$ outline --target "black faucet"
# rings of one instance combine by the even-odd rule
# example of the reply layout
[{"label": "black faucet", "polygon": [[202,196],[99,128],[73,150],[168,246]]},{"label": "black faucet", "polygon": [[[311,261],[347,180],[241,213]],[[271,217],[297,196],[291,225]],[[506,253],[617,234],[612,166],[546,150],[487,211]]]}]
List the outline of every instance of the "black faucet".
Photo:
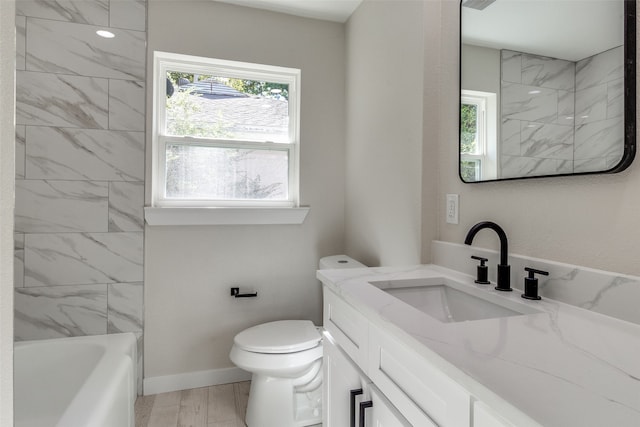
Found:
[{"label": "black faucet", "polygon": [[508,264],[508,243],[506,234],[502,228],[494,222],[488,221],[484,221],[478,223],[471,228],[468,232],[464,242],[467,245],[471,245],[474,237],[481,229],[489,228],[493,230],[497,233],[500,240],[500,261],[497,267],[497,285],[494,289],[501,291],[512,291],[510,284],[510,267]]}]

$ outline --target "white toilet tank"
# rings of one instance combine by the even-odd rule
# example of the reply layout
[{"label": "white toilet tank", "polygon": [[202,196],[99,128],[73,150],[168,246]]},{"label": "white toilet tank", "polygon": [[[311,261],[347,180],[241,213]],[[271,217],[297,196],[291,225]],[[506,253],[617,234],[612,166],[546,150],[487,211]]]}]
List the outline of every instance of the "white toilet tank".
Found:
[{"label": "white toilet tank", "polygon": [[324,257],[319,260],[319,270],[330,269],[358,268],[366,268],[367,266],[346,255],[335,255],[331,256]]}]

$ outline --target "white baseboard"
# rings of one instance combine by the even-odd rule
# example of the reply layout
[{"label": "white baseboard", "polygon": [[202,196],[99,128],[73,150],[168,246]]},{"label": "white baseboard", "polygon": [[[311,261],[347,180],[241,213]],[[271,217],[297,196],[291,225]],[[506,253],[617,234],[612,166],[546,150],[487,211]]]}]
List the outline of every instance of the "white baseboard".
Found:
[{"label": "white baseboard", "polygon": [[145,378],[143,382],[143,387],[144,395],[149,395],[161,393],[216,385],[250,380],[252,374],[236,367],[229,368],[190,372],[186,373]]}]

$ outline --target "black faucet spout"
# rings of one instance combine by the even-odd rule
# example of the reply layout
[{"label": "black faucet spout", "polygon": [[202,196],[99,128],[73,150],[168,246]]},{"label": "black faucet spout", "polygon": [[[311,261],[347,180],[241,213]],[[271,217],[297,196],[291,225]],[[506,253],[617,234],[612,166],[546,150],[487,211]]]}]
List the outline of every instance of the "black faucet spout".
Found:
[{"label": "black faucet spout", "polygon": [[487,228],[494,230],[497,234],[499,238],[500,242],[500,264],[504,265],[508,265],[508,240],[506,234],[502,228],[497,224],[493,222],[489,221],[484,221],[476,224],[468,231],[464,244],[471,245],[474,238],[477,233],[481,230]]},{"label": "black faucet spout", "polygon": [[496,290],[511,291],[510,282],[510,267],[508,264],[508,241],[505,231],[497,224],[490,221],[483,221],[474,225],[467,233],[464,243],[467,245],[471,245],[476,234],[481,230],[487,228],[494,230],[497,234],[500,240],[500,262],[498,265],[497,283]]}]

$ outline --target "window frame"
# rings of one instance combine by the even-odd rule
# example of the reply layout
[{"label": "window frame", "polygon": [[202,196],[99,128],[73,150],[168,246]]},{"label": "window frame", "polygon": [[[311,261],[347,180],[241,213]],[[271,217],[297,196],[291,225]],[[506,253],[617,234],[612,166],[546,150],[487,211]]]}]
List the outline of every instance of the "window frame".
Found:
[{"label": "window frame", "polygon": [[[300,206],[299,191],[300,101],[300,83],[301,71],[297,69],[267,65],[225,60],[164,52],[154,51],[153,84],[152,149],[152,169],[151,208],[296,208]],[[233,140],[180,136],[172,136],[164,134],[166,127],[166,79],[167,71],[175,71],[224,77],[288,84],[289,130],[289,143],[263,141]],[[166,148],[169,144],[246,149],[288,151],[288,200],[227,200],[205,199],[178,199],[166,197]]]}]

